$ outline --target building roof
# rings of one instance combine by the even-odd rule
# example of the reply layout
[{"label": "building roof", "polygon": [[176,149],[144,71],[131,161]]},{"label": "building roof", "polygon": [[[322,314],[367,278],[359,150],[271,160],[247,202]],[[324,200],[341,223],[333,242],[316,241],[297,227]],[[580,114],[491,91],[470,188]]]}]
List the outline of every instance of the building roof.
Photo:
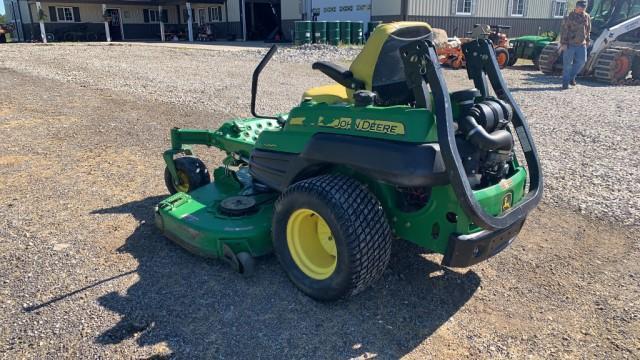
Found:
[{"label": "building roof", "polygon": [[[181,5],[186,4],[187,0],[60,0],[55,3],[74,4],[96,4],[119,5],[146,5],[150,6],[167,5]],[[225,4],[227,0],[197,0],[192,2],[194,3],[203,4]],[[35,0],[28,0],[28,3],[35,3]]]}]

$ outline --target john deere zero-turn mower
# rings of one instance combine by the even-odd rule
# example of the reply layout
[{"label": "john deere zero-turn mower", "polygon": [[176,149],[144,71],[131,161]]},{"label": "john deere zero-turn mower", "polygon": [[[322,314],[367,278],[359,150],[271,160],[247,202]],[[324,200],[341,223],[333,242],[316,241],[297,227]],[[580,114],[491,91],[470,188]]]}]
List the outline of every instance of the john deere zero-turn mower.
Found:
[{"label": "john deere zero-turn mower", "polygon": [[[276,116],[258,116],[255,110],[258,76],[277,49],[272,46],[253,74],[251,109],[254,117],[227,121],[218,130],[171,129],[171,148],[164,153],[166,184],[172,195],[157,205],[156,224],[165,235],[199,255],[227,259],[239,272],[253,271],[253,258],[274,251],[287,275],[298,288],[315,299],[332,300],[356,294],[380,277],[388,263],[393,239],[404,239],[444,255],[442,265],[463,268],[489,258],[507,247],[520,231],[527,216],[542,197],[542,176],[535,148],[526,120],[503,81],[490,40],[480,39],[464,44],[468,75],[476,88],[449,93],[431,38],[431,29],[426,23],[402,22],[378,26],[348,70],[327,62],[317,62],[312,66],[335,80],[335,84],[307,90],[300,103],[287,114]],[[191,151],[192,144],[218,147],[228,156],[213,172],[213,183],[206,167]],[[528,169],[515,158],[513,136],[517,134]],[[497,96],[490,96],[489,84]]]},{"label": "john deere zero-turn mower", "polygon": [[542,51],[546,46],[557,38],[557,34],[551,32],[547,32],[540,35],[527,35],[516,38],[510,41],[509,56],[509,66],[513,66],[520,59],[532,60],[534,67],[539,68],[539,58]]}]

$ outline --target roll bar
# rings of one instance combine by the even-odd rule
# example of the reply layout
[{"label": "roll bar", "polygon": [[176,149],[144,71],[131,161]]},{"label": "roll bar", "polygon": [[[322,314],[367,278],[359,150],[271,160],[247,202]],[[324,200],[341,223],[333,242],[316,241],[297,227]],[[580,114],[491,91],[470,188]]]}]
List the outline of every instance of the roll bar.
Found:
[{"label": "roll bar", "polygon": [[254,71],[252,78],[251,97],[251,113],[254,117],[258,118],[262,118],[273,119],[278,120],[278,117],[272,116],[268,116],[260,115],[256,113],[256,101],[259,75],[271,59],[277,50],[277,45],[274,44],[260,62]]},{"label": "roll bar", "polygon": [[468,75],[484,97],[488,97],[488,85],[485,79],[487,76],[497,97],[511,105],[514,111],[513,124],[528,165],[529,190],[519,203],[499,216],[492,216],[485,211],[476,199],[466,174],[456,143],[451,101],[444,77],[440,67],[434,44],[428,40],[419,40],[401,47],[400,54],[403,61],[408,87],[413,90],[417,107],[425,107],[429,102],[429,94],[426,85],[430,87],[435,103],[434,111],[440,148],[450,182],[462,209],[476,225],[488,230],[504,229],[519,221],[523,220],[542,198],[543,186],[543,179],[536,149],[525,117],[509,91],[499,69],[491,42],[486,39],[478,39],[462,45],[462,49],[465,55]]}]

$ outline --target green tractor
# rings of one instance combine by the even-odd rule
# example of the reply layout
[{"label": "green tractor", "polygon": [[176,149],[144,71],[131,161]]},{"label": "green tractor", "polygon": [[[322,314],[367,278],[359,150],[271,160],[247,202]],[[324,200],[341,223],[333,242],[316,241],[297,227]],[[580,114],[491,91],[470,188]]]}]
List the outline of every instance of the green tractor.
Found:
[{"label": "green tractor", "polygon": [[[481,38],[464,45],[468,74],[476,88],[449,93],[427,23],[399,22],[378,26],[348,70],[328,62],[317,62],[312,66],[334,80],[336,84],[310,89],[288,114],[265,116],[256,114],[256,97],[259,76],[277,49],[272,47],[253,73],[251,111],[254,117],[227,121],[218,130],[171,129],[171,148],[164,153],[166,185],[172,194],[156,207],[156,225],[164,235],[198,255],[227,260],[238,272],[248,274],[254,270],[254,258],[274,252],[287,275],[300,290],[316,300],[335,300],[359,293],[380,277],[388,264],[393,239],[405,239],[444,256],[441,264],[452,267],[467,267],[489,258],[510,245],[520,231],[527,216],[542,197],[542,175],[536,151],[525,117],[512,97],[501,74],[490,41]],[[213,183],[205,164],[193,154],[191,144],[219,147],[228,156],[213,172]],[[514,135],[518,136],[527,166],[515,157]],[[498,96],[490,96],[489,85]]]},{"label": "green tractor", "polygon": [[513,66],[520,59],[524,59],[531,60],[536,68],[539,69],[539,58],[542,51],[546,46],[557,38],[557,34],[550,32],[539,35],[528,35],[516,38],[510,41],[509,55],[509,66]]}]

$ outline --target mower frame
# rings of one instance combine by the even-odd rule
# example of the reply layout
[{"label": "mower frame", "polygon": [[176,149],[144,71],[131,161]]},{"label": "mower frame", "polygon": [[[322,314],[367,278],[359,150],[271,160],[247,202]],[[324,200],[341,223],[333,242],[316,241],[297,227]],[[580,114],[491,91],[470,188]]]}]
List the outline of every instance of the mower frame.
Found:
[{"label": "mower frame", "polygon": [[543,188],[543,180],[536,149],[525,117],[508,89],[500,71],[495,56],[495,51],[490,41],[486,39],[478,39],[463,45],[463,51],[467,60],[467,72],[469,77],[480,91],[483,97],[489,96],[487,78],[498,98],[510,104],[514,112],[512,121],[529,168],[529,190],[517,205],[506,211],[501,216],[491,216],[482,207],[476,199],[466,174],[455,140],[455,126],[453,120],[452,105],[443,73],[439,69],[439,63],[434,44],[430,41],[417,41],[404,46],[401,50],[408,85],[414,91],[416,106],[425,107],[429,100],[429,94],[425,91],[424,82],[431,88],[435,105],[434,109],[437,120],[438,141],[448,176],[461,207],[474,222],[486,230],[499,230],[521,225],[528,214],[541,200]]}]

